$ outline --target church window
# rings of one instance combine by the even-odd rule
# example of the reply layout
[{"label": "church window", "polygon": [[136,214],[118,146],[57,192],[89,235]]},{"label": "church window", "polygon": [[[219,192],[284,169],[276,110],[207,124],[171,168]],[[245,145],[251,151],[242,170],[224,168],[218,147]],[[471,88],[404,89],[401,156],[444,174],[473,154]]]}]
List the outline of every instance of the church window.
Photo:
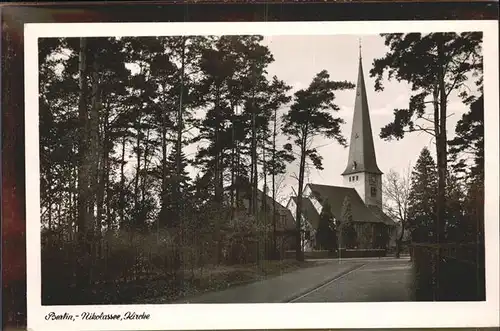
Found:
[{"label": "church window", "polygon": [[281,214],[280,216],[280,220],[281,226],[285,226],[286,222],[286,216],[285,214]]},{"label": "church window", "polygon": [[376,197],[377,191],[378,190],[374,187],[371,187],[371,195],[372,197]]}]

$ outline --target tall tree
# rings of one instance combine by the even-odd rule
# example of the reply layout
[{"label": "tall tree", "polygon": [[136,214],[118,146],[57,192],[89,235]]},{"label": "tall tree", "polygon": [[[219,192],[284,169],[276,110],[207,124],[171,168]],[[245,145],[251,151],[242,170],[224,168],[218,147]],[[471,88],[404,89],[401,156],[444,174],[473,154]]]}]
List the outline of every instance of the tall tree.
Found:
[{"label": "tall tree", "polygon": [[437,188],[437,172],[435,163],[428,149],[423,148],[417,161],[413,169],[411,179],[411,188],[409,196],[408,221],[410,230],[412,234],[412,240],[415,242],[425,242],[432,241],[435,235],[433,225],[437,216],[436,198]]},{"label": "tall tree", "polygon": [[340,226],[339,224],[338,228],[340,243],[340,248],[354,248],[356,244],[357,238],[357,234],[353,224],[352,207],[350,198],[347,195],[344,199],[342,206],[341,215]]},{"label": "tall tree", "polygon": [[[87,75],[87,38],[80,38],[79,61],[79,96],[78,103],[79,125],[80,130],[78,156],[79,156],[78,187],[78,238],[79,250],[83,262],[90,253],[89,239],[91,241],[90,232],[93,226],[89,207],[90,194],[89,183],[90,174],[89,149],[88,143],[89,135],[88,129],[87,88],[87,83],[86,79]],[[87,266],[83,263],[79,263],[79,279],[83,286],[89,281],[88,277]]]},{"label": "tall tree", "polygon": [[147,229],[152,219],[150,204],[152,198],[151,193],[147,188],[149,185],[149,181],[153,143],[152,139],[152,131],[154,127],[156,105],[154,100],[158,98],[158,87],[156,79],[152,75],[151,65],[158,53],[163,51],[162,46],[156,38],[150,37],[144,37],[140,38],[127,38],[127,51],[130,55],[130,59],[133,60],[138,69],[136,74],[130,78],[131,95],[129,99],[129,104],[131,108],[130,117],[134,134],[134,141],[133,151],[135,154],[135,172],[133,180],[133,204],[131,222],[132,229],[137,230],[143,230]]},{"label": "tall tree", "polygon": [[385,211],[391,218],[399,223],[400,232],[396,240],[396,257],[400,258],[401,247],[403,238],[408,225],[408,217],[409,201],[411,184],[410,169],[408,171],[401,174],[393,170],[386,174],[383,184],[383,192],[385,199],[384,207]]},{"label": "tall tree", "polygon": [[[456,125],[455,131],[456,135],[453,139],[449,141],[450,148],[449,153],[455,169],[460,172],[466,171],[468,165],[471,165],[470,172],[465,175],[480,181],[484,172],[484,98],[482,94],[478,99],[471,103],[469,111],[463,115]],[[466,161],[471,157],[473,158],[472,163]]]},{"label": "tall tree", "polygon": [[[309,159],[317,169],[322,169],[322,158],[319,154],[316,148],[312,146],[313,139],[318,136],[323,136],[333,139],[343,146],[347,146],[345,140],[341,133],[340,126],[344,121],[340,118],[332,116],[331,112],[336,112],[340,108],[334,103],[335,97],[334,91],[336,91],[354,88],[354,84],[346,81],[332,81],[327,71],[323,70],[316,75],[308,88],[297,91],[294,95],[294,101],[289,110],[283,117],[283,125],[282,130],[298,149],[299,162],[299,172],[297,196],[301,198],[303,194],[306,163]],[[302,261],[301,240],[300,235],[302,212],[302,199],[297,199],[296,222],[296,258]],[[285,145],[285,150],[292,152],[294,148],[290,142]]]},{"label": "tall tree", "polygon": [[[387,71],[389,79],[395,78],[399,81],[405,81],[409,83],[414,93],[410,98],[408,109],[395,109],[393,122],[381,129],[380,137],[387,139],[394,138],[399,139],[403,138],[406,132],[422,131],[432,135],[436,142],[436,150],[438,170],[437,215],[435,223],[435,241],[442,243],[445,239],[445,234],[447,159],[447,129],[446,122],[448,115],[448,103],[451,93],[457,93],[466,102],[474,101],[474,95],[469,92],[467,82],[471,76],[477,78],[475,82],[481,89],[482,81],[482,34],[475,32],[470,33],[434,33],[423,35],[419,33],[403,34],[383,34],[386,46],[390,48],[389,52],[382,58],[375,60],[370,75],[376,77],[375,89],[379,91],[383,90],[382,80]],[[431,104],[433,107],[427,108],[426,104]]]},{"label": "tall tree", "polygon": [[330,205],[327,200],[323,205],[316,234],[316,240],[317,244],[320,249],[325,249],[329,251],[334,251],[337,247],[337,242],[336,229],[332,212],[331,214],[331,209]]},{"label": "tall tree", "polygon": [[167,160],[167,170],[169,174],[167,181],[166,190],[164,194],[165,204],[163,207],[165,211],[166,218],[160,219],[160,227],[171,227],[179,225],[175,221],[180,219],[181,217],[182,208],[190,203],[192,197],[192,193],[191,179],[187,170],[188,165],[188,161],[184,153],[181,153],[181,162],[179,166],[178,159],[177,146],[174,146]]},{"label": "tall tree", "polygon": [[462,178],[459,177],[454,169],[450,169],[448,172],[447,185],[447,193],[446,200],[447,204],[446,215],[446,232],[448,241],[455,242],[464,242],[469,229],[467,229],[466,212],[466,193],[467,188],[466,181]]},{"label": "tall tree", "polygon": [[450,178],[450,182],[457,186],[462,186],[450,192],[453,198],[451,202],[453,215],[457,220],[457,216],[462,216],[455,229],[456,235],[452,238],[456,241],[472,241],[481,242],[484,228],[484,206],[483,202],[484,196],[484,98],[482,95],[477,100],[471,103],[469,112],[465,113],[458,122],[455,129],[456,137],[449,142],[450,146],[450,159],[452,163],[453,178]]},{"label": "tall tree", "polygon": [[[286,172],[286,162],[292,162],[295,156],[283,149],[278,149],[276,140],[279,133],[278,118],[277,114],[279,109],[281,106],[290,102],[291,98],[285,94],[287,92],[292,88],[274,76],[271,85],[269,86],[270,92],[270,102],[265,109],[272,111],[272,131],[271,154],[271,158],[267,167],[268,171],[271,176],[271,182],[272,200],[276,202],[277,185],[276,184],[276,176]],[[276,232],[276,226],[278,215],[276,209],[276,203],[273,203],[272,211],[273,237],[273,248],[274,252],[277,252]]]},{"label": "tall tree", "polygon": [[246,97],[245,110],[250,120],[250,170],[251,194],[250,207],[251,213],[255,216],[257,213],[258,199],[257,195],[258,189],[258,142],[262,140],[268,134],[270,110],[263,105],[270,96],[265,94],[269,91],[267,79],[265,76],[267,67],[274,59],[267,46],[261,45],[262,36],[257,36],[257,38],[252,38],[244,43],[244,55],[247,62],[246,71],[247,78],[245,81],[248,91]]}]

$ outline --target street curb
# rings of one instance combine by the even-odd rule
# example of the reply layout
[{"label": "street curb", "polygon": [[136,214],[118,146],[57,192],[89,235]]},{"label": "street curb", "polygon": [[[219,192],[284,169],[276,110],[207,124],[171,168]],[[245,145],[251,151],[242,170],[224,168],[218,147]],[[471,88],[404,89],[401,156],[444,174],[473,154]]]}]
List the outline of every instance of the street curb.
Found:
[{"label": "street curb", "polygon": [[361,265],[356,265],[345,270],[324,281],[320,283],[310,287],[300,292],[293,295],[282,301],[280,302],[285,303],[290,303],[294,300],[302,296],[307,293],[312,291],[317,288],[321,287],[336,279],[341,277],[351,272],[356,269],[360,268],[367,264],[363,264],[360,266]]}]

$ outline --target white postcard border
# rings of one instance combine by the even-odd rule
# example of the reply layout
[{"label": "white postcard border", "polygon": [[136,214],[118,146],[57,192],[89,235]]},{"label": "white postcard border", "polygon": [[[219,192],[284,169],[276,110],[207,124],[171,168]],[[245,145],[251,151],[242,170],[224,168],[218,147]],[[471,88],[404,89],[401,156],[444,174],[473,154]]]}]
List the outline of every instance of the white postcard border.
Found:
[{"label": "white postcard border", "polygon": [[[359,22],[305,22],[209,23],[71,23],[25,24],[25,119],[27,247],[27,316],[29,329],[37,331],[48,330],[157,330],[212,329],[333,328],[480,327],[499,326],[499,184],[498,180],[499,166],[498,152],[499,146],[498,21],[389,21],[373,22],[363,21]],[[43,37],[198,35],[244,34],[279,35],[319,35],[342,34],[356,35],[401,32],[443,32],[447,31],[461,32],[468,31],[483,31],[484,77],[485,107],[488,112],[485,122],[485,223],[487,300],[483,302],[333,303],[256,304],[207,304],[135,305],[68,306],[41,306],[40,218],[39,147],[38,118],[38,38]],[[44,318],[49,312],[79,314],[86,311],[123,314],[128,311],[144,312],[152,316],[148,321],[48,321]]]}]

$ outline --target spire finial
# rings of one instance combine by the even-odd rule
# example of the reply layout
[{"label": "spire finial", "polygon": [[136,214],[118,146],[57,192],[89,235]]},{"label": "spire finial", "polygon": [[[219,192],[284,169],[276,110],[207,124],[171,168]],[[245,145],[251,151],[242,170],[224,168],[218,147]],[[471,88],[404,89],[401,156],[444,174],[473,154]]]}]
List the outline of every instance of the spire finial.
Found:
[{"label": "spire finial", "polygon": [[361,42],[361,38],[358,38],[359,44],[359,56],[360,60],[362,58],[361,51],[362,47]]}]

